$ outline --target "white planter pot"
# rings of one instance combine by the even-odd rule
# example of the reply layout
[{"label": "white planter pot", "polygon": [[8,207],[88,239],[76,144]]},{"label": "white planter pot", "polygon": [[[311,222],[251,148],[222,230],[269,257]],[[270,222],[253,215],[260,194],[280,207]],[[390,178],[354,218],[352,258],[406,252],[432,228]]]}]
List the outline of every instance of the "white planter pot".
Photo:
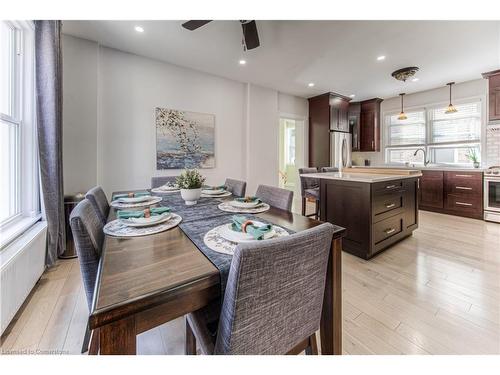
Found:
[{"label": "white planter pot", "polygon": [[198,199],[200,198],[202,189],[198,188],[199,189],[180,189],[181,196],[185,202],[186,205],[192,205],[196,204]]}]

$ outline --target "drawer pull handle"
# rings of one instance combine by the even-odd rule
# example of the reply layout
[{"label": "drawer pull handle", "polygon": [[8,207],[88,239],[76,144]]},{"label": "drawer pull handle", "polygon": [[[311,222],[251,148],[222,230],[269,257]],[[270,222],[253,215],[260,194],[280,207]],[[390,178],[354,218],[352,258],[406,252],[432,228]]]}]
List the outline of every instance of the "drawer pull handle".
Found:
[{"label": "drawer pull handle", "polygon": [[471,203],[467,203],[461,202],[456,201],[455,204],[457,205],[468,206],[472,206],[472,205]]},{"label": "drawer pull handle", "polygon": [[456,189],[465,190],[472,190],[472,188],[470,187],[456,186]]},{"label": "drawer pull handle", "polygon": [[387,207],[385,208],[390,208],[395,207],[395,203],[390,203],[392,204],[388,204],[384,205]]},{"label": "drawer pull handle", "polygon": [[396,187],[396,185],[388,185],[387,184],[386,189],[392,189]]},{"label": "drawer pull handle", "polygon": [[397,230],[393,228],[389,228],[391,229],[386,229],[384,232],[387,234],[391,234],[395,232]]},{"label": "drawer pull handle", "polygon": [[455,174],[455,177],[464,177],[468,178],[472,177],[472,175],[464,174]]}]

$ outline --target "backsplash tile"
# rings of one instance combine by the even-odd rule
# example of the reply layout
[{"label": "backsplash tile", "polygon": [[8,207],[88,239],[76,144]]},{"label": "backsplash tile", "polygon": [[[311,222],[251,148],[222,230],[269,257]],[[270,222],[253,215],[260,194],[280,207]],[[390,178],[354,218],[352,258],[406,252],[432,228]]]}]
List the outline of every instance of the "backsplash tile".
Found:
[{"label": "backsplash tile", "polygon": [[487,126],[486,135],[486,152],[487,166],[500,166],[500,124],[491,124]]}]

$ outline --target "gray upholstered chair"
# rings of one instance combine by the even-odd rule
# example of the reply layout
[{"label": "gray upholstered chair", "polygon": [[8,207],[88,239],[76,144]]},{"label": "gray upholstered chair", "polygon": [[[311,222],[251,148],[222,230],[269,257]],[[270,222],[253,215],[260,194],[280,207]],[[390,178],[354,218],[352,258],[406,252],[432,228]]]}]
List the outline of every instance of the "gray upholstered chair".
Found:
[{"label": "gray upholstered chair", "polygon": [[196,340],[204,354],[297,354],[304,350],[309,354],[317,354],[317,346],[315,332],[319,329],[325,286],[328,256],[334,230],[330,223],[324,223],[313,228],[288,236],[265,241],[256,241],[238,245],[234,254],[228,278],[224,299],[219,313],[218,304],[214,303],[187,316],[186,323],[186,354],[196,354]]},{"label": "gray upholstered chair", "polygon": [[293,191],[288,190],[276,187],[264,185],[259,185],[255,195],[263,201],[271,206],[288,211],[291,211],[292,204],[293,198]]},{"label": "gray upholstered chair", "polygon": [[157,176],[151,178],[151,188],[156,188],[164,185],[169,182],[171,183],[175,183],[177,176]]},{"label": "gray upholstered chair", "polygon": [[323,173],[330,172],[338,172],[339,170],[339,168],[335,167],[321,167],[320,171]]},{"label": "gray upholstered chair", "polygon": [[[302,176],[304,174],[317,173],[318,169],[315,167],[311,167],[309,168],[299,168],[298,170],[300,178],[301,188],[302,214],[303,216],[315,216],[317,220],[319,213],[319,203],[320,199],[319,192],[319,180],[316,178],[310,178]],[[308,215],[306,215],[306,203],[308,199],[313,199],[315,202],[315,213]]]},{"label": "gray upholstered chair", "polygon": [[246,192],[246,183],[247,182],[228,178],[225,181],[225,185],[228,191],[232,192],[233,195],[239,197],[244,197]]},{"label": "gray upholstered chair", "polygon": [[[103,223],[92,203],[88,199],[84,199],[73,209],[69,220],[80,265],[80,268],[87,300],[89,311],[91,310],[96,280],[104,237],[103,228]],[[88,326],[87,327],[82,352],[86,351],[89,345],[90,333]]]},{"label": "gray upholstered chair", "polygon": [[102,223],[104,224],[107,222],[107,218],[109,213],[109,205],[108,201],[104,192],[100,186],[96,186],[88,191],[85,196],[90,202],[94,207]]}]

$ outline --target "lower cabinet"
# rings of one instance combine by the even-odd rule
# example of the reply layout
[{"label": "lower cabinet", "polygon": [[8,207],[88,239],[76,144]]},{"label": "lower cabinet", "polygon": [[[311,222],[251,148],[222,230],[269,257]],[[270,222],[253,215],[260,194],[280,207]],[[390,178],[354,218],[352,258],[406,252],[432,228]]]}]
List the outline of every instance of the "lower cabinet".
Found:
[{"label": "lower cabinet", "polygon": [[482,172],[440,171],[422,171],[422,176],[420,180],[419,209],[453,215],[481,219],[483,218],[483,176]]}]

